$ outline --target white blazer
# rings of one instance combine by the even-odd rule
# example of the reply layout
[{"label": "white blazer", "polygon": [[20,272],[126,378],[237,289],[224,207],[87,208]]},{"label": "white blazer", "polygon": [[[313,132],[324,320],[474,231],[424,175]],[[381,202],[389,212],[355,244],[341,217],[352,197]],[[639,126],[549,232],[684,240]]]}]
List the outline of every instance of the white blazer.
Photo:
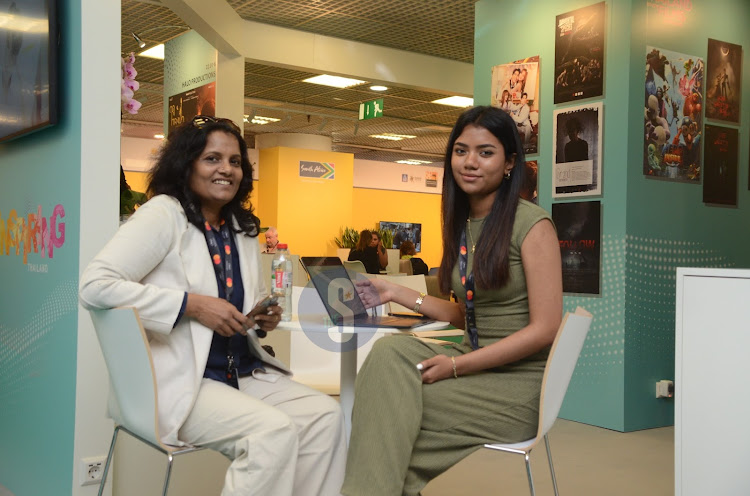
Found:
[{"label": "white blazer", "polygon": [[[87,310],[132,306],[138,310],[150,343],[157,382],[160,433],[165,443],[179,445],[178,431],[193,406],[204,372],[214,332],[194,319],[184,317],[175,325],[185,292],[218,297],[216,278],[203,232],[189,222],[179,201],[168,195],[158,195],[139,208],[91,262],[81,276],[80,301]],[[249,311],[268,292],[263,282],[258,240],[239,233],[236,238],[244,291],[244,310]],[[260,345],[256,333],[252,329],[248,334],[249,347],[252,354],[286,374],[292,375],[287,366],[267,353]],[[110,415],[117,421],[117,406],[110,401]]]}]

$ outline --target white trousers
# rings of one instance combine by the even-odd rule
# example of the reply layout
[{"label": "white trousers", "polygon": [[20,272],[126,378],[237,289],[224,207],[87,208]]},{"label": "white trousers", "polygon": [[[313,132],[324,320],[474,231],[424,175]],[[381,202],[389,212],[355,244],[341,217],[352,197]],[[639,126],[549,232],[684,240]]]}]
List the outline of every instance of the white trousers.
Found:
[{"label": "white trousers", "polygon": [[221,496],[339,496],[343,480],[346,460],[346,439],[343,415],[338,403],[330,397],[296,382],[266,366],[269,372],[257,370],[250,376],[239,379],[239,390],[222,383],[204,378],[194,407],[179,432],[179,438],[186,442],[219,451],[232,461],[226,475]]}]

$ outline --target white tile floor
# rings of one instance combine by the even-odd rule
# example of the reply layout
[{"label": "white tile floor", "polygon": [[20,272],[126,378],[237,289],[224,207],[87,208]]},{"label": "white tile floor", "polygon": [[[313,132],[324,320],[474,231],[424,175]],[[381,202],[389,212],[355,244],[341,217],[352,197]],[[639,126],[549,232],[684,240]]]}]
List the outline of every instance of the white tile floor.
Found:
[{"label": "white tile floor", "polygon": [[[559,419],[553,427],[549,435],[559,492],[566,496],[670,496],[674,494],[674,428],[670,427],[623,433]],[[529,490],[522,456],[481,449],[431,482],[423,492],[423,496],[454,496],[529,495]],[[553,494],[546,453],[542,442],[530,455],[537,496]]]}]

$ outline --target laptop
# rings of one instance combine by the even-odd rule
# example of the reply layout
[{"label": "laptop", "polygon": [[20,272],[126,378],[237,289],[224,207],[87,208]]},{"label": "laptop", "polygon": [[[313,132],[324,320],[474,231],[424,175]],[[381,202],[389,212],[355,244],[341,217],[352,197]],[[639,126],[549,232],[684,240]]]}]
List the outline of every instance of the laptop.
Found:
[{"label": "laptop", "polygon": [[417,317],[383,316],[373,316],[368,314],[347,271],[338,257],[301,257],[301,261],[324,305],[333,323],[337,325],[346,325],[356,327],[389,327],[403,329],[409,329],[435,322],[434,320]]}]

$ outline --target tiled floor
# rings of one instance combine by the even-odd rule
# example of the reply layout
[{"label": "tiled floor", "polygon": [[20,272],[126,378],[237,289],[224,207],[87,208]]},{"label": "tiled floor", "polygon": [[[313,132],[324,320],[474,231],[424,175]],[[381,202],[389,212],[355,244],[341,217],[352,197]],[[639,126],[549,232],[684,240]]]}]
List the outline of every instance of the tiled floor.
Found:
[{"label": "tiled floor", "polygon": [[[674,494],[674,428],[670,427],[623,433],[559,419],[550,432],[549,436],[559,491],[562,496],[670,496]],[[423,492],[423,496],[456,496],[529,495],[523,456],[481,449],[431,482]],[[553,494],[546,454],[543,443],[530,454],[536,492],[540,496]]]},{"label": "tiled floor", "polygon": [[[674,496],[674,427],[622,433],[566,420],[558,420],[550,432],[550,440],[560,496]],[[522,456],[481,449],[431,482],[423,492],[423,496],[525,496],[530,495]],[[121,436],[116,456],[121,470],[115,486],[124,485],[114,493],[120,496],[158,494],[163,482],[164,460],[162,455],[125,436]],[[219,495],[228,462],[222,455],[207,449],[176,461],[170,494],[184,496]],[[532,453],[531,460],[537,496],[553,496],[544,444],[540,444]],[[0,485],[0,496],[4,494]]]}]

